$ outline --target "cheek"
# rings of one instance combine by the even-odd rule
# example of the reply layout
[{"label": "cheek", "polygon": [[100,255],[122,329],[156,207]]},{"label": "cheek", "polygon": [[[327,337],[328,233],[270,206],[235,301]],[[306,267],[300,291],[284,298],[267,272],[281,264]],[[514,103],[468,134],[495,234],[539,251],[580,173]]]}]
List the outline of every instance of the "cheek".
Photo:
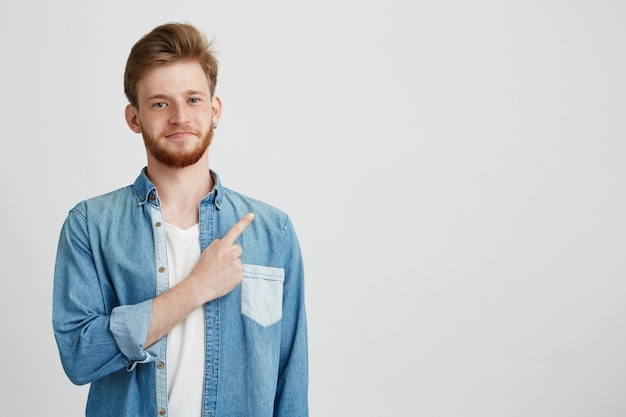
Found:
[{"label": "cheek", "polygon": [[163,124],[159,118],[149,117],[144,117],[139,120],[139,124],[143,132],[144,131],[153,132],[151,133],[163,131]]}]

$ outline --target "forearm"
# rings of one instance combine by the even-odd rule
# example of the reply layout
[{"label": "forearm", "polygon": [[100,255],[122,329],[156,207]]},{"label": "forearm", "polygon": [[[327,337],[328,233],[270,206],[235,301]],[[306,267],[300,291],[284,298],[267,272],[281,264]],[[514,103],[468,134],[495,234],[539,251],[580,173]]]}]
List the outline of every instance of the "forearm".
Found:
[{"label": "forearm", "polygon": [[195,285],[194,278],[190,276],[179,284],[155,297],[152,302],[152,314],[150,327],[144,344],[145,348],[151,346],[167,334],[177,325],[183,321],[193,311],[211,298],[211,296],[203,297],[202,291]]},{"label": "forearm", "polygon": [[142,345],[150,323],[151,309],[151,301],[139,298],[125,305],[121,305],[117,293],[111,290],[110,277],[99,271],[95,262],[87,229],[84,213],[73,209],[65,222],[60,236],[54,273],[53,304],[52,315],[54,332],[63,366],[70,380],[77,384],[85,384],[121,369],[135,362],[150,360],[150,354],[144,351]]},{"label": "forearm", "polygon": [[203,251],[196,265],[190,275],[182,282],[154,298],[152,306],[152,320],[144,346],[150,346],[159,340],[197,308],[205,303],[229,293],[243,281],[243,266],[239,257],[243,249],[234,243],[236,239],[255,217],[250,213],[235,224],[223,239],[216,239]]},{"label": "forearm", "polygon": [[108,314],[96,311],[90,307],[77,304],[60,303],[59,297],[55,297],[53,312],[53,322],[55,334],[64,369],[72,382],[79,385],[86,384],[137,362],[149,362],[154,355],[143,349],[142,342],[149,326],[151,306],[150,302],[143,302],[136,305],[120,306],[115,308]]}]

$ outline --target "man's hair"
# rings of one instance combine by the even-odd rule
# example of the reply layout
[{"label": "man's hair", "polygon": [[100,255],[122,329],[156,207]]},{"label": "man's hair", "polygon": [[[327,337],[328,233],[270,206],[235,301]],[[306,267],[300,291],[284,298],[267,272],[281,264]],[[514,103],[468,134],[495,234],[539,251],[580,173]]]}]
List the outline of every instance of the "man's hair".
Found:
[{"label": "man's hair", "polygon": [[199,63],[206,75],[211,95],[213,97],[217,80],[218,62],[212,49],[212,42],[208,41],[205,35],[192,25],[181,23],[168,23],[155,28],[149,33],[143,36],[132,48],[127,61],[124,76],[124,90],[129,103],[138,108],[137,87],[138,81],[149,71],[155,68],[178,62],[190,61]]}]

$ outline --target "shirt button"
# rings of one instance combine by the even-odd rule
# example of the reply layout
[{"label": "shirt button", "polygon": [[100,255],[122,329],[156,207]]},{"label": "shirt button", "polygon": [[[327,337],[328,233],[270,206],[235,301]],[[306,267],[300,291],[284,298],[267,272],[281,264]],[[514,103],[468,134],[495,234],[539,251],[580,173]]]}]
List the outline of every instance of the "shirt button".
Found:
[{"label": "shirt button", "polygon": [[152,195],[151,193],[150,198],[152,201],[156,200],[156,197],[153,193]]},{"label": "shirt button", "polygon": [[157,227],[161,227],[162,223],[160,222],[156,222],[155,225]]},{"label": "shirt button", "polygon": [[161,273],[165,272],[165,267],[161,266],[162,267],[159,267],[158,271]]},{"label": "shirt button", "polygon": [[164,416],[166,413],[164,409],[160,409],[162,410],[159,410],[159,414],[160,416]]},{"label": "shirt button", "polygon": [[157,364],[157,368],[159,369],[163,369],[164,365],[163,362],[158,362]]}]

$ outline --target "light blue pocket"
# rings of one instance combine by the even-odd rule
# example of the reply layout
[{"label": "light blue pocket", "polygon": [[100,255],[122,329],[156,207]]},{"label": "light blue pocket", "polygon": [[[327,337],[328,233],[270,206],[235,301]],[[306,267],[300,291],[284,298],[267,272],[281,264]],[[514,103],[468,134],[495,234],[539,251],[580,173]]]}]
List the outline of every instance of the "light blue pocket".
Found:
[{"label": "light blue pocket", "polygon": [[267,327],[280,321],[282,317],[282,305],[284,274],[284,269],[257,265],[244,264],[244,278],[241,288],[241,313],[254,321],[263,327]]}]

